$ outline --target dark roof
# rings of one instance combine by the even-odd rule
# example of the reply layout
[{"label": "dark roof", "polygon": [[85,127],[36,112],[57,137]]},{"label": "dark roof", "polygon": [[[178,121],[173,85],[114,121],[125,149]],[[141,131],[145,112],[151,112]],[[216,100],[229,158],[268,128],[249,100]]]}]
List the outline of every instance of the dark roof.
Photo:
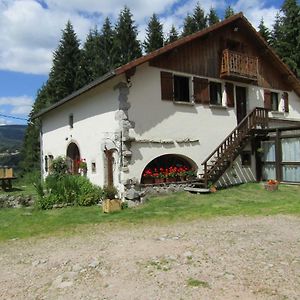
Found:
[{"label": "dark roof", "polygon": [[87,85],[58,102],[37,114],[35,118],[39,117],[59,106],[86,92],[108,80],[115,76],[123,74],[136,67],[180,46],[188,43],[206,35],[214,31],[238,20],[242,22],[260,45],[266,50],[277,66],[283,73],[298,95],[300,96],[300,82],[294,74],[289,68],[279,57],[258,33],[251,24],[244,16],[243,13],[238,13],[228,18],[209,27],[188,36],[182,38],[152,52],[146,55],[136,59],[106,74],[98,79]]}]

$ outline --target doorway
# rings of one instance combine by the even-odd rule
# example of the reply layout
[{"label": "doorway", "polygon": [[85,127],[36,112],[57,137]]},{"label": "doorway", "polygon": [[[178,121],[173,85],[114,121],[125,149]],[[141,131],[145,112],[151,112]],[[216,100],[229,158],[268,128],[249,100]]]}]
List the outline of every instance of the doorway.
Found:
[{"label": "doorway", "polygon": [[237,118],[237,124],[239,124],[244,118],[247,114],[247,91],[245,87],[236,86],[236,104],[237,112],[236,110]]},{"label": "doorway", "polygon": [[80,152],[78,147],[74,142],[70,143],[67,149],[67,159],[68,169],[69,173],[73,174],[77,174],[78,172],[80,157]]}]

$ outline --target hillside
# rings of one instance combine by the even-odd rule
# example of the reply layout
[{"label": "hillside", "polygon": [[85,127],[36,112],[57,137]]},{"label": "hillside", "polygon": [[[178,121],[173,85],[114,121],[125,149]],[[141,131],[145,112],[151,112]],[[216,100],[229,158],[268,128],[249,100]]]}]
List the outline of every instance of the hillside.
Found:
[{"label": "hillside", "polygon": [[20,150],[20,149],[22,145],[25,132],[26,129],[26,125],[2,125],[4,126],[0,126],[0,153],[5,152],[8,150],[11,151]]}]

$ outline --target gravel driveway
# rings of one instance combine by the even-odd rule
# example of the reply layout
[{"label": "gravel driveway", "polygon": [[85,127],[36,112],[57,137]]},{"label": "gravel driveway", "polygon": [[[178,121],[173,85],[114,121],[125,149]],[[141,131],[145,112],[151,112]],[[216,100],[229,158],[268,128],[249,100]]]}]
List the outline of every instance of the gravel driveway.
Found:
[{"label": "gravel driveway", "polygon": [[0,245],[0,299],[131,299],[287,299],[300,299],[300,218],[291,216],[272,216],[268,217],[227,217],[196,221],[188,223],[178,223],[166,226],[145,226],[120,228],[119,226],[95,225],[71,237],[57,237],[9,241]]}]

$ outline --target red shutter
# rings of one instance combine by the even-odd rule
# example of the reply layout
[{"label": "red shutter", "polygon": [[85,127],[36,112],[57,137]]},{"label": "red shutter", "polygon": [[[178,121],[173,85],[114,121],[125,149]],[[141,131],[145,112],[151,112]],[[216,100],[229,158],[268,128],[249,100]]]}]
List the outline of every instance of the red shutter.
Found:
[{"label": "red shutter", "polygon": [[264,90],[264,107],[267,109],[271,110],[272,106],[271,108],[271,91],[267,90]]},{"label": "red shutter", "polygon": [[285,112],[289,112],[289,97],[287,92],[285,92],[283,93],[284,105],[284,110]]},{"label": "red shutter", "polygon": [[172,73],[168,72],[163,72],[162,70],[161,75],[161,99],[164,100],[172,101],[173,99],[173,77]]},{"label": "red shutter", "polygon": [[194,92],[194,98],[196,103],[209,104],[209,84],[207,79],[200,78],[196,77],[193,78]]},{"label": "red shutter", "polygon": [[226,82],[225,84],[225,88],[227,97],[227,106],[230,107],[234,107],[234,85],[231,83]]}]

